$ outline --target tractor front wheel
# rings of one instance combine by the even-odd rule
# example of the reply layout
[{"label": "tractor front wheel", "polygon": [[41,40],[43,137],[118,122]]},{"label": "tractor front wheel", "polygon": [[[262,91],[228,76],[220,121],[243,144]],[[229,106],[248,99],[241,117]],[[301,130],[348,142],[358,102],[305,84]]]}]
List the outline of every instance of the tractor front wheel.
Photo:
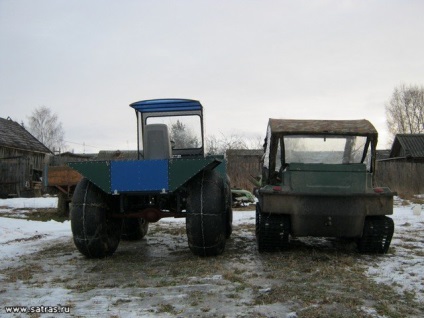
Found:
[{"label": "tractor front wheel", "polygon": [[105,193],[87,179],[83,178],[78,184],[75,190],[72,202],[71,217],[71,226],[74,243],[79,251],[88,258],[102,258],[112,255],[118,247],[121,235],[122,219],[112,218],[109,216],[115,206],[112,196]]},{"label": "tractor front wheel", "polygon": [[188,191],[186,227],[189,247],[193,254],[201,256],[215,256],[224,253],[226,238],[229,234],[229,212],[226,208],[226,203],[224,181],[218,172],[212,170],[210,171],[203,171],[190,183]]}]

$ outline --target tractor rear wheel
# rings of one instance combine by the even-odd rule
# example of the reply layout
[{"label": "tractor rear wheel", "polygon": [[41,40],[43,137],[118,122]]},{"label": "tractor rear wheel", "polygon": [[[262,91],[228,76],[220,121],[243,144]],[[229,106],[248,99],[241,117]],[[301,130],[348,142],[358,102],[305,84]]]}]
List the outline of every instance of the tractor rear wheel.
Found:
[{"label": "tractor rear wheel", "polygon": [[230,215],[226,205],[225,190],[224,181],[220,174],[214,170],[209,171],[202,171],[190,184],[188,190],[186,228],[189,246],[193,254],[201,256],[215,256],[223,253],[225,247],[226,237],[229,233],[229,219]]},{"label": "tractor rear wheel", "polygon": [[123,222],[122,233],[121,237],[123,240],[132,241],[140,240],[147,234],[149,225],[149,222],[142,218],[131,218],[127,219],[124,219]]},{"label": "tractor rear wheel", "polygon": [[233,224],[232,226],[233,220],[232,201],[232,197],[231,190],[230,181],[227,175],[227,179],[225,187],[226,199],[226,239],[229,239],[232,233],[233,229]]},{"label": "tractor rear wheel", "polygon": [[87,179],[83,178],[78,184],[75,190],[72,202],[71,217],[71,225],[74,243],[79,251],[88,258],[102,258],[112,255],[118,247],[121,235],[122,219],[112,218],[109,215],[115,206],[114,202],[112,197],[101,190]]}]

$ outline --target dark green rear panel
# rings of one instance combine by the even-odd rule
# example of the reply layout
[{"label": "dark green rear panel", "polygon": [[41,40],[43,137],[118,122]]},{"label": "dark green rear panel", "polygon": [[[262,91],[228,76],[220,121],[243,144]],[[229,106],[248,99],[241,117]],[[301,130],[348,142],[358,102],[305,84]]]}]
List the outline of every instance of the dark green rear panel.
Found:
[{"label": "dark green rear panel", "polygon": [[222,163],[214,157],[207,157],[209,158],[191,159],[176,159],[170,160],[169,165],[169,190],[174,191],[183,185],[189,180],[203,170],[209,170],[213,169]]},{"label": "dark green rear panel", "polygon": [[[77,162],[69,163],[69,166],[76,170],[106,193],[112,193],[115,189],[111,189],[113,181],[119,179],[120,186],[116,193],[143,192],[159,192],[163,190],[171,192],[178,190],[178,189],[203,170],[207,170],[218,169],[220,173],[225,172],[225,166],[219,158],[215,157],[208,157],[196,159],[171,159],[164,165],[158,166],[154,164],[162,162],[165,160],[148,160],[139,162],[147,164],[138,164],[134,161],[99,161]],[[165,180],[165,184],[158,190],[157,179]],[[119,167],[115,169],[111,169],[114,164]],[[126,188],[125,184],[132,185]],[[162,177],[164,173],[167,178]],[[138,179],[143,177],[143,181]]]},{"label": "dark green rear panel", "polygon": [[111,193],[111,170],[109,161],[89,161],[85,162],[74,162],[67,164],[71,167],[76,170],[102,190],[107,193]]},{"label": "dark green rear panel", "polygon": [[293,191],[305,193],[362,193],[366,192],[367,183],[366,181],[367,173],[365,164],[307,164],[291,163],[285,177],[285,183],[288,183]]}]

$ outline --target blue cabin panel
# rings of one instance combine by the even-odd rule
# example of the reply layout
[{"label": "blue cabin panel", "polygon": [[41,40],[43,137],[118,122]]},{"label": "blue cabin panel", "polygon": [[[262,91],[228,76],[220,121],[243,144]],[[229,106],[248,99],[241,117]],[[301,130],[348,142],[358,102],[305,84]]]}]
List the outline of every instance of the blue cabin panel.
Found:
[{"label": "blue cabin panel", "polygon": [[112,193],[117,192],[140,192],[161,191],[163,190],[168,191],[169,188],[168,183],[168,160],[136,160],[132,161],[111,161],[111,189]]}]

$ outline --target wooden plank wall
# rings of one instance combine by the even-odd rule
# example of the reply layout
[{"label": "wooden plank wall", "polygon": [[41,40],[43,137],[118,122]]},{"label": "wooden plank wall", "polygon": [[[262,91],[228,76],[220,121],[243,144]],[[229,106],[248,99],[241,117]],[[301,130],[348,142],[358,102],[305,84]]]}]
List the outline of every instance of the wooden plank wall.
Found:
[{"label": "wooden plank wall", "polygon": [[249,181],[249,176],[260,176],[262,167],[261,161],[263,150],[238,150],[230,149],[226,151],[227,165],[227,173],[230,178],[232,188],[239,188],[247,190],[253,192],[254,185]]},{"label": "wooden plank wall", "polygon": [[375,182],[376,186],[388,186],[393,191],[395,191],[402,195],[424,194],[424,163],[400,161],[377,161],[376,166]]},{"label": "wooden plank wall", "polygon": [[41,177],[44,165],[46,155],[43,153],[34,153],[22,151],[15,149],[0,147],[0,192],[3,194],[7,194],[20,196],[24,191],[33,190],[34,185],[38,185],[38,183],[34,183],[34,181],[39,182],[39,177]]}]

